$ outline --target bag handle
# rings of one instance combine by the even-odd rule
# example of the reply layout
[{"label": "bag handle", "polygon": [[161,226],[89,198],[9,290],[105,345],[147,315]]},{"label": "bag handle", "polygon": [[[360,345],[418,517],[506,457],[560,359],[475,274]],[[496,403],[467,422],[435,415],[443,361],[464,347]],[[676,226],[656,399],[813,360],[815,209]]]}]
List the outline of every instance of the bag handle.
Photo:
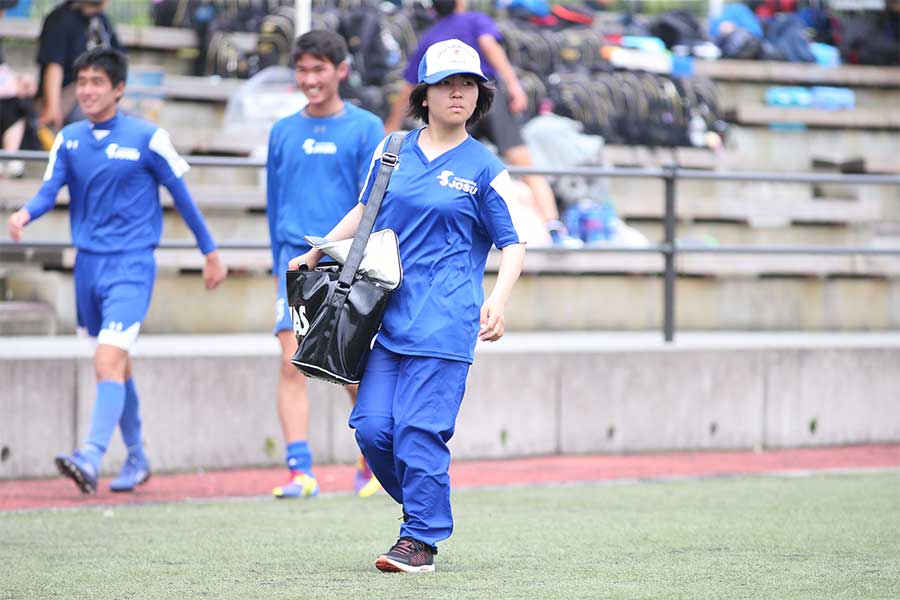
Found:
[{"label": "bag handle", "polygon": [[364,256],[365,248],[372,231],[388,184],[393,170],[398,161],[398,156],[404,137],[398,133],[393,133],[389,138],[386,148],[380,159],[380,166],[362,217],[356,232],[346,260],[340,272],[338,280],[338,288],[348,290]]}]

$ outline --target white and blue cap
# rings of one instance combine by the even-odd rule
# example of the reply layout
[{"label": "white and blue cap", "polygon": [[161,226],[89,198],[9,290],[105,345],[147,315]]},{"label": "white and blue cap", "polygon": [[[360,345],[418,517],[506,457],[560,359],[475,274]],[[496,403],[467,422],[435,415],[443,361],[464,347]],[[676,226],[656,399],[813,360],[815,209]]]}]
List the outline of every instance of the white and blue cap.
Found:
[{"label": "white and blue cap", "polygon": [[450,76],[458,74],[466,74],[473,75],[484,81],[488,81],[481,69],[481,59],[476,50],[458,39],[451,39],[432,44],[426,51],[419,64],[418,83],[434,84]]}]

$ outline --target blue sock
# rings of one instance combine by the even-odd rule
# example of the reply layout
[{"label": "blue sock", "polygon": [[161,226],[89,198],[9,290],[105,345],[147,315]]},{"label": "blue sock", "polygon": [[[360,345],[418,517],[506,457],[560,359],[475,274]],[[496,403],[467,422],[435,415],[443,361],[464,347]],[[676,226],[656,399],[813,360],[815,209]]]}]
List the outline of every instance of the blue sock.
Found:
[{"label": "blue sock", "polygon": [[145,458],[142,439],[141,419],[139,411],[139,399],[133,378],[129,378],[125,383],[125,395],[124,406],[119,423],[123,440],[128,450],[129,455],[135,456],[139,458]]},{"label": "blue sock", "polygon": [[108,446],[113,433],[121,417],[125,401],[125,385],[119,382],[111,381],[100,381],[97,385],[97,398],[93,409],[91,426],[85,447],[81,453],[98,468],[101,460]]},{"label": "blue sock", "polygon": [[287,444],[286,453],[286,462],[288,467],[291,471],[307,473],[311,475],[312,459],[312,455],[307,442],[304,440],[292,442]]}]

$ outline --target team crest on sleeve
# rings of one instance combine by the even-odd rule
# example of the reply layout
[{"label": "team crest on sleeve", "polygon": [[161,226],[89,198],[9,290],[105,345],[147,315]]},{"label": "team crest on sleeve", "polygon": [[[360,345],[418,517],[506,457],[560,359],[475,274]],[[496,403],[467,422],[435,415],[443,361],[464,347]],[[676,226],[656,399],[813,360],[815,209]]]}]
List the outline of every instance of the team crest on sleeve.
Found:
[{"label": "team crest on sleeve", "polygon": [[439,183],[443,187],[448,187],[465,193],[476,194],[478,190],[477,183],[471,180],[456,176],[452,170],[444,170],[436,177]]}]

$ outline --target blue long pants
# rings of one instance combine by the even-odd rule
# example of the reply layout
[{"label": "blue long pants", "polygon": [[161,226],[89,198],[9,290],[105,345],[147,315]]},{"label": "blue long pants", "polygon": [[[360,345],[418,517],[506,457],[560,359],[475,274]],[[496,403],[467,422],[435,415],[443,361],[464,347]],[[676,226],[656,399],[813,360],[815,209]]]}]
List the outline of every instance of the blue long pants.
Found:
[{"label": "blue long pants", "polygon": [[450,482],[449,475],[450,453],[447,444],[454,432],[456,419],[464,393],[469,364],[459,361],[396,354],[376,344],[370,356],[349,423],[356,431],[358,445],[379,481],[390,496],[402,505],[407,518],[400,529],[400,536],[408,536],[433,546],[452,535],[453,523],[450,501]]}]

